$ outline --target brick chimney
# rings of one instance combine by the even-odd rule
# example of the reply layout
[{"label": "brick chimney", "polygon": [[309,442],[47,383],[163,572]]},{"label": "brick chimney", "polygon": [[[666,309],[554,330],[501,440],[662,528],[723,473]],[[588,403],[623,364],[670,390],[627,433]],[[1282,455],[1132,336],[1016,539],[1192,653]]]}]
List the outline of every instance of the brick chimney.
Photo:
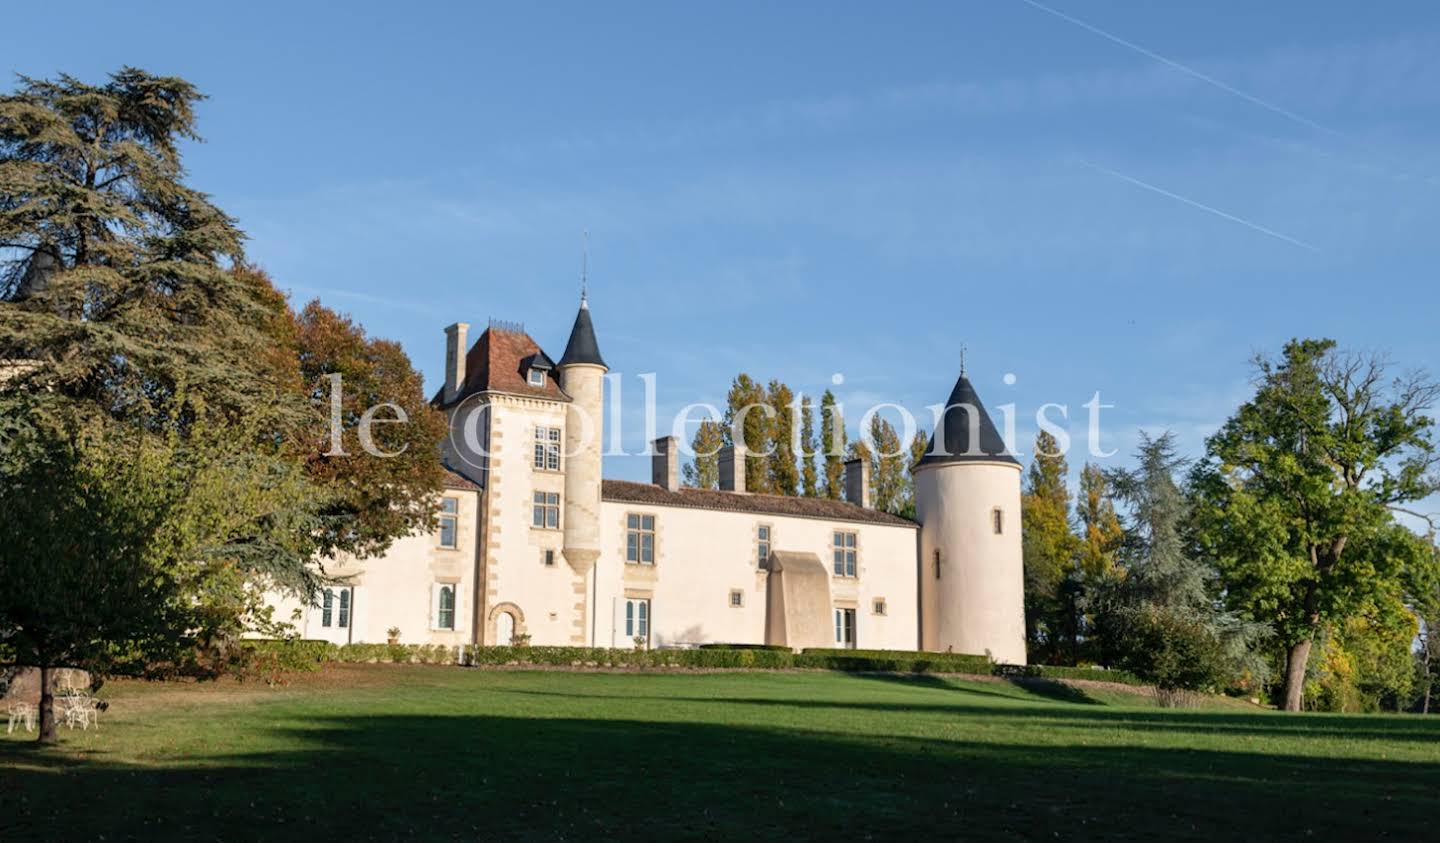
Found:
[{"label": "brick chimney", "polygon": [[678,491],[680,487],[679,442],[677,437],[669,436],[656,439],[653,444],[652,465],[652,483],[669,491]]},{"label": "brick chimney", "polygon": [[744,444],[738,442],[733,445],[723,447],[718,453],[718,465],[720,490],[745,493],[745,462],[746,450]]},{"label": "brick chimney", "polygon": [[857,458],[849,460],[844,463],[845,472],[844,476],[846,500],[861,507],[870,508],[870,464],[868,459]]},{"label": "brick chimney", "polygon": [[468,323],[458,322],[446,327],[446,350],[444,404],[453,401],[463,386],[466,376],[466,362]]}]

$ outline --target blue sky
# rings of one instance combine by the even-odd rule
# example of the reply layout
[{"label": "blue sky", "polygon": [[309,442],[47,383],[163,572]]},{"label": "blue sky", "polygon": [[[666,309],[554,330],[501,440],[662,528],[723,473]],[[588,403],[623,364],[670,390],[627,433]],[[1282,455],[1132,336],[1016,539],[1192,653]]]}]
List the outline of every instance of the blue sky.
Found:
[{"label": "blue sky", "polygon": [[[1433,3],[1215,2],[1201,4],[980,0],[913,4],[549,4],[544,8],[347,2],[341,14],[305,4],[70,3],[60,33],[52,10],[32,4],[8,10],[4,69],[42,77],[62,71],[93,80],[125,63],[190,78],[210,96],[200,112],[205,143],[187,149],[190,179],[242,222],[251,255],[300,301],[316,295],[380,335],[401,341],[432,386],[442,378],[443,327],[451,321],[519,320],[554,356],[560,353],[577,303],[580,229],[589,227],[591,300],[603,353],[626,380],[627,418],[638,417],[639,372],[657,372],[662,410],[722,397],[738,370],[818,394],[839,371],[848,407],[886,399],[920,409],[947,396],[966,344],[971,376],[988,405],[1017,404],[1022,439],[1034,434],[1027,417],[1043,402],[1068,403],[1077,439],[1084,431],[1084,401],[1101,391],[1107,444],[1127,455],[1138,429],[1173,429],[1191,453],[1247,394],[1250,357],[1297,335],[1334,337],[1352,348],[1388,350],[1401,365],[1440,369],[1434,266],[1440,243],[1440,10]],[[645,478],[645,458],[611,458],[610,475]]]}]

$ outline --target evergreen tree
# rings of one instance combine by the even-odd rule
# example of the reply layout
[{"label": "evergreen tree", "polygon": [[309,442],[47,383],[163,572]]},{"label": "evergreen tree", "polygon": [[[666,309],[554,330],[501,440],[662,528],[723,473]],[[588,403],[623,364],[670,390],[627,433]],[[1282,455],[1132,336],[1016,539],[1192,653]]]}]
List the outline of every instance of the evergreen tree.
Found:
[{"label": "evergreen tree", "polygon": [[278,424],[295,421],[307,408],[264,377],[269,344],[259,328],[274,315],[251,287],[224,267],[241,256],[242,232],[208,197],[184,184],[179,141],[196,138],[193,107],[202,97],[189,82],[125,67],[105,85],[92,86],[65,75],[55,82],[22,77],[19,92],[0,98],[0,300],[7,301],[0,324],[0,360],[25,360],[24,371],[7,384],[16,393],[42,397],[27,408],[30,413],[86,412],[94,418],[124,420],[154,429],[183,427],[202,415],[271,413]]},{"label": "evergreen tree", "polygon": [[873,447],[870,457],[871,504],[875,509],[898,514],[904,509],[907,485],[906,464],[908,449],[901,444],[899,436],[890,422],[877,414],[871,416],[870,435]]},{"label": "evergreen tree", "polygon": [[[1151,681],[1168,681],[1173,691],[1197,689],[1248,673],[1261,676],[1267,672],[1255,649],[1264,629],[1224,611],[1214,596],[1217,572],[1207,561],[1193,553],[1189,536],[1192,520],[1191,496],[1175,477],[1187,462],[1176,454],[1173,435],[1168,432],[1154,439],[1142,432],[1134,470],[1118,469],[1105,475],[1117,498],[1131,514],[1118,554],[1124,576],[1101,580],[1091,601],[1106,661],[1115,661]],[[1166,680],[1167,661],[1181,656],[1197,661],[1196,669]]]},{"label": "evergreen tree", "polygon": [[1042,430],[1035,439],[1035,456],[1027,473],[1022,500],[1022,539],[1024,566],[1027,639],[1034,661],[1052,660],[1062,653],[1066,631],[1072,629],[1070,600],[1063,587],[1072,569],[1078,544],[1070,526],[1070,494],[1066,485],[1068,466],[1055,438]]},{"label": "evergreen tree", "polygon": [[718,452],[724,445],[723,426],[718,422],[711,419],[706,419],[700,422],[692,441],[693,459],[684,466],[685,483],[691,487],[703,489],[717,489],[719,485],[719,469]]},{"label": "evergreen tree", "polygon": [[847,440],[843,417],[832,392],[828,388],[822,396],[820,409],[821,419],[821,448],[823,468],[823,496],[830,499],[844,499],[844,464],[847,451]]},{"label": "evergreen tree", "polygon": [[768,414],[770,408],[766,391],[746,373],[740,373],[733,381],[727,397],[727,410],[725,416],[725,433],[727,445],[734,441],[736,424],[743,421],[743,431],[739,431],[747,452],[744,469],[746,491],[754,493],[768,493],[771,489],[768,451],[773,443],[773,421]]},{"label": "evergreen tree", "polygon": [[1176,480],[1176,475],[1189,462],[1176,454],[1173,433],[1167,432],[1155,439],[1141,431],[1135,470],[1116,469],[1107,478],[1117,497],[1128,506],[1131,523],[1125,533],[1122,551],[1128,590],[1135,600],[1163,607],[1200,607],[1209,604],[1208,584],[1216,577],[1211,568],[1188,552],[1184,533],[1189,517],[1189,504],[1186,493]]},{"label": "evergreen tree", "polygon": [[800,460],[801,492],[806,497],[816,497],[820,492],[815,461],[818,449],[815,437],[814,411],[811,399],[807,394],[801,397],[800,411],[801,423],[801,449],[798,455]]},{"label": "evergreen tree", "polygon": [[773,379],[769,383],[767,393],[768,402],[775,414],[770,426],[772,454],[768,462],[770,491],[775,494],[793,496],[798,493],[800,478],[794,439],[796,410],[793,391],[779,380]]}]

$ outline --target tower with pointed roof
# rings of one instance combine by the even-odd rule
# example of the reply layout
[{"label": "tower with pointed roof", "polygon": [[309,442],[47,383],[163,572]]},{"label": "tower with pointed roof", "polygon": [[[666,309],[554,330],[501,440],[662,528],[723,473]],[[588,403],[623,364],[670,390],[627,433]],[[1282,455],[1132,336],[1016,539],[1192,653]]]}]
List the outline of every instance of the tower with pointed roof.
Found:
[{"label": "tower with pointed roof", "polygon": [[600,553],[601,458],[603,433],[602,417],[604,376],[608,370],[598,347],[586,294],[582,292],[580,306],[563,355],[558,364],[562,387],[571,399],[567,407],[564,441],[566,460],[562,555],[573,570],[582,577],[588,575]]},{"label": "tower with pointed roof", "polygon": [[991,655],[996,661],[1025,664],[1023,565],[1020,526],[1020,464],[1005,443],[961,365],[962,370],[940,416],[927,451],[915,467],[917,518],[921,525],[920,538],[921,649]]}]

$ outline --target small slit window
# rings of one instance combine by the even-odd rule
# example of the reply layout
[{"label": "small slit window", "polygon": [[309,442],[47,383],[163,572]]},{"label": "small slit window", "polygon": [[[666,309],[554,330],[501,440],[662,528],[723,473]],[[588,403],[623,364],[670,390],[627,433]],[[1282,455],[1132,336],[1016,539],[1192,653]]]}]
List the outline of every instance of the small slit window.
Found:
[{"label": "small slit window", "polygon": [[729,594],[729,605],[733,608],[741,608],[744,604],[744,592],[739,589],[732,589]]},{"label": "small slit window", "polygon": [[1003,510],[998,507],[992,510],[992,526],[994,534],[999,535],[1004,533],[1004,525]]}]

